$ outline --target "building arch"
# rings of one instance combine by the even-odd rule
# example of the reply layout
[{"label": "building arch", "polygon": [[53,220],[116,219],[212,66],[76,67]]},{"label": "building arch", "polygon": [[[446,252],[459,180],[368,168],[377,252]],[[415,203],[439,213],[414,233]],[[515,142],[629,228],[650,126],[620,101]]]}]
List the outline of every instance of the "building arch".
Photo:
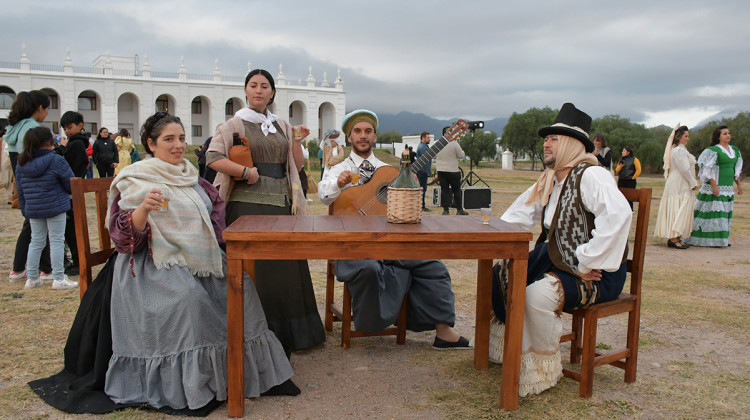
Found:
[{"label": "building arch", "polygon": [[226,101],[225,106],[225,116],[224,121],[234,117],[235,113],[244,107],[244,103],[241,98],[235,97],[231,97]]},{"label": "building arch", "polygon": [[307,122],[307,106],[303,101],[299,100],[294,100],[289,104],[288,117],[288,121],[293,125],[303,125],[301,124],[309,125]]},{"label": "building arch", "polygon": [[191,144],[201,144],[205,138],[213,134],[213,127],[211,127],[211,102],[209,98],[202,95],[198,95],[193,98],[191,102],[191,126],[186,134],[192,138]]},{"label": "building arch", "polygon": [[128,130],[137,145],[140,141],[140,123],[139,118],[140,100],[136,94],[131,92],[124,92],[117,98],[117,118],[118,124],[117,131],[124,129]]},{"label": "building arch", "polygon": [[88,89],[79,93],[77,97],[77,111],[82,114],[84,121],[84,130],[93,134],[96,135],[101,125],[102,120],[101,115],[102,102],[101,97],[98,92]]},{"label": "building arch", "polygon": [[157,96],[154,102],[155,108],[154,112],[165,112],[176,116],[176,111],[177,107],[176,100],[172,95],[164,93]]},{"label": "building arch", "polygon": [[48,87],[46,87],[39,90],[47,94],[50,98],[50,103],[49,112],[45,120],[40,125],[50,128],[55,134],[64,134],[59,125],[61,115],[60,104],[60,95],[56,90]]},{"label": "building arch", "polygon": [[10,111],[12,105],[16,97],[16,93],[13,89],[8,86],[4,85],[0,85],[0,128],[4,127],[8,125],[8,115]]},{"label": "building arch", "polygon": [[0,110],[10,110],[13,102],[14,102],[16,97],[16,93],[13,89],[3,84],[0,88]]},{"label": "building arch", "polygon": [[323,102],[318,108],[318,138],[321,139],[323,138],[325,132],[329,129],[338,129],[336,119],[336,108],[332,103],[328,102]]}]

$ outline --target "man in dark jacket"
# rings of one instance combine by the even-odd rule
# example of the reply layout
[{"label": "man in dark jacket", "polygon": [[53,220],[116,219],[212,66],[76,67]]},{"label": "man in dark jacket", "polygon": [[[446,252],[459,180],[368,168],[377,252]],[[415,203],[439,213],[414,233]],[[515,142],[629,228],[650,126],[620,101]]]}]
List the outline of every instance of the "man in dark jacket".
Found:
[{"label": "man in dark jacket", "polygon": [[107,129],[102,127],[93,146],[93,161],[97,168],[100,178],[109,177],[113,176],[115,168],[119,162],[119,154],[114,140],[109,137],[109,133]]},{"label": "man in dark jacket", "polygon": [[[82,114],[74,111],[67,111],[61,116],[60,125],[63,129],[67,138],[67,145],[58,147],[57,151],[62,154],[69,165],[75,177],[84,178],[86,173],[89,161],[86,151],[89,144],[88,136],[85,135],[83,128],[84,122]],[[66,222],[65,239],[71,254],[71,260],[65,262],[65,274],[70,275],[79,275],[79,269],[77,243],[75,229],[72,206],[71,201],[71,207],[66,214]]]}]

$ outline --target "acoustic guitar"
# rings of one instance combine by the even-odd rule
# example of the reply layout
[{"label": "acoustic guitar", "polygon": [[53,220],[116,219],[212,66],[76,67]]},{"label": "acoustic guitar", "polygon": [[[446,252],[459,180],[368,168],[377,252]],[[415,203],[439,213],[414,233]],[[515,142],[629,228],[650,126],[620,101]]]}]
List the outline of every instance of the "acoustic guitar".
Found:
[{"label": "acoustic guitar", "polygon": [[[382,166],[375,171],[369,182],[344,189],[339,196],[329,207],[329,214],[342,215],[387,215],[387,192],[390,184],[397,176],[400,170],[391,166]],[[412,172],[416,173],[427,166],[431,161],[448,143],[457,139],[467,131],[468,125],[465,120],[460,119],[451,125],[440,139],[412,164]]]}]

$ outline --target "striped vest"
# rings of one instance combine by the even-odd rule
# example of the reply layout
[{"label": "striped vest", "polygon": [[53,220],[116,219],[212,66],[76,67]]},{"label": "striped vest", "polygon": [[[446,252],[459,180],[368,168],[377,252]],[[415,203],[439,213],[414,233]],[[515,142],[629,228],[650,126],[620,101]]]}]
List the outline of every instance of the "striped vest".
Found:
[{"label": "striped vest", "polygon": [[[569,273],[574,276],[578,284],[580,300],[576,306],[586,307],[596,302],[599,295],[597,281],[586,282],[576,275],[579,262],[574,252],[579,246],[590,241],[592,237],[591,233],[595,226],[594,222],[595,216],[585,208],[581,199],[580,184],[583,172],[592,165],[586,162],[582,162],[575,166],[570,172],[563,186],[549,230],[542,226],[542,231],[536,243],[538,245],[548,239],[548,252],[551,261],[556,268]],[[627,259],[628,248],[626,244],[622,262]],[[542,216],[542,225],[544,219],[545,206]]]}]

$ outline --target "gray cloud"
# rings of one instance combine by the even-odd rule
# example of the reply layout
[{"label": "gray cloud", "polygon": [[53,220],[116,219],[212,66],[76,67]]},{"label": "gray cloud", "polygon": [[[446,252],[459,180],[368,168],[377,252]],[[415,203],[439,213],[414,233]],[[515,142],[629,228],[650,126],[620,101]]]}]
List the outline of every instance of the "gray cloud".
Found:
[{"label": "gray cloud", "polygon": [[486,119],[522,112],[531,107],[557,107],[569,100],[596,117],[613,113],[651,124],[678,122],[664,119],[700,120],[716,110],[747,108],[750,74],[746,42],[750,33],[744,21],[750,14],[750,3],[730,0],[708,7],[705,2],[668,0],[659,2],[640,0],[622,3],[583,1],[568,2],[542,1],[481,2],[417,1],[407,2],[387,0],[362,4],[329,0],[313,3],[303,1],[235,3],[223,0],[208,3],[195,0],[176,2],[123,1],[113,4],[69,0],[14,4],[5,8],[2,61],[17,61],[21,43],[26,42],[28,56],[34,63],[61,64],[68,46],[75,65],[88,66],[100,54],[147,56],[154,71],[176,71],[181,55],[189,72],[210,74],[216,58],[224,75],[244,75],[249,61],[276,74],[280,63],[288,80],[306,79],[309,65],[319,82],[326,71],[329,84],[333,82],[340,67],[345,84],[348,109],[367,107],[379,112],[417,111],[436,117],[463,116]]}]

